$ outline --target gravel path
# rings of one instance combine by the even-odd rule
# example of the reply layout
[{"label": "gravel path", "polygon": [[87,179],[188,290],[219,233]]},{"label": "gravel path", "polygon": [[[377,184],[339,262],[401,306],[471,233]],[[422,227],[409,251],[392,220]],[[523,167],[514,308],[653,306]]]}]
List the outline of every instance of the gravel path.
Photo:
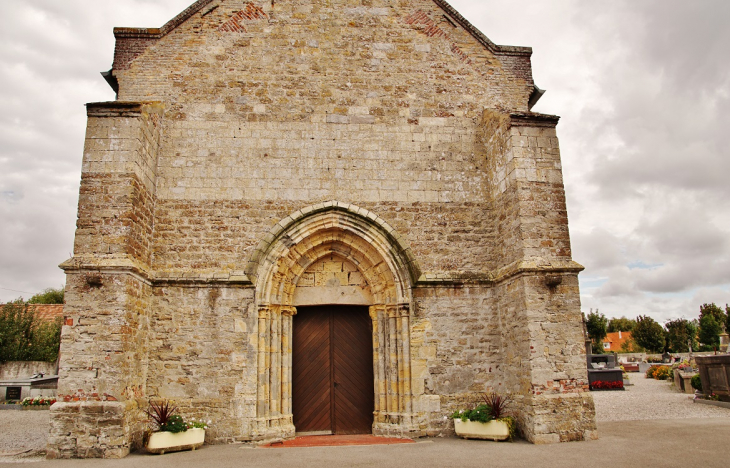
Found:
[{"label": "gravel path", "polygon": [[629,373],[630,382],[634,385],[627,386],[625,391],[602,391],[592,392],[596,409],[597,422],[661,419],[712,418],[730,418],[730,409],[694,403],[691,395],[680,393],[674,389],[675,387],[667,381],[648,379],[641,373]]},{"label": "gravel path", "polygon": [[32,411],[28,410],[0,410],[0,428],[2,428],[0,438],[0,462],[9,461],[17,462],[29,457],[31,459],[45,453],[45,449],[49,427],[49,411],[45,410]]}]

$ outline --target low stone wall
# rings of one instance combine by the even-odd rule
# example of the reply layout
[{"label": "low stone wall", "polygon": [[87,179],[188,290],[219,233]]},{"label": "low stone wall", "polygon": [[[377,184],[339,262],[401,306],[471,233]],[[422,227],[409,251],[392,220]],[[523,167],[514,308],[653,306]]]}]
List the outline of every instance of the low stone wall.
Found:
[{"label": "low stone wall", "polygon": [[0,380],[10,380],[22,378],[29,378],[33,375],[41,372],[47,375],[56,375],[57,366],[56,362],[34,361],[10,361],[1,363],[0,364]]},{"label": "low stone wall", "polygon": [[[645,361],[649,358],[656,359],[662,359],[662,354],[640,353],[618,353],[617,356],[618,360],[622,363],[625,362],[629,362],[632,357],[635,361],[632,362],[640,362]],[[678,357],[684,360],[689,359],[690,353],[671,353],[671,357]],[[710,351],[711,352],[693,352],[692,357],[706,356],[715,355],[715,353]]]}]

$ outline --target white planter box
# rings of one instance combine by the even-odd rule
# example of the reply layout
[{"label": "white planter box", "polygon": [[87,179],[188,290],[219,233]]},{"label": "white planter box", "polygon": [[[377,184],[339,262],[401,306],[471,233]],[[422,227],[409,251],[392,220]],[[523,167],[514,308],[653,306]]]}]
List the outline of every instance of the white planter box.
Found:
[{"label": "white planter box", "polygon": [[509,439],[509,428],[508,424],[502,421],[493,420],[487,423],[471,421],[463,421],[460,419],[454,419],[454,423],[456,434],[464,438],[471,439],[502,440]]},{"label": "white planter box", "polygon": [[151,434],[147,446],[147,450],[152,453],[163,454],[166,452],[170,452],[184,450],[194,450],[203,445],[205,436],[205,430],[200,428],[194,428],[186,431],[178,433],[164,432],[155,432]]}]

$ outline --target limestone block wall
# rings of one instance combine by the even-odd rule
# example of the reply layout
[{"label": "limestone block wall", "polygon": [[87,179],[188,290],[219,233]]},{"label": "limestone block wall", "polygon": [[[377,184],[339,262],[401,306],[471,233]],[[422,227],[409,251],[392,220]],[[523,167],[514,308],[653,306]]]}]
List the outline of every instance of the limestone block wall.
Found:
[{"label": "limestone block wall", "polygon": [[492,290],[487,286],[472,285],[468,286],[419,288],[414,291],[415,308],[411,343],[414,393],[422,404],[419,413],[424,432],[429,435],[441,435],[453,432],[453,424],[443,417],[476,402],[482,393],[492,390],[505,392],[501,335],[498,317],[493,308]]},{"label": "limestone block wall", "polygon": [[195,417],[214,420],[215,424],[207,434],[208,440],[229,441],[240,440],[246,432],[243,426],[247,419],[255,417],[257,354],[257,312],[253,306],[253,289],[222,284],[205,286],[185,283],[161,285],[154,290],[153,307],[155,318],[150,327],[149,356],[149,369],[147,381],[147,397],[174,400],[185,418]]},{"label": "limestone block wall", "polygon": [[[259,202],[240,200],[171,200],[157,199],[153,251],[153,266],[159,276],[179,275],[192,270],[198,274],[212,277],[217,273],[230,273],[244,268],[256,246],[272,226],[300,208],[310,205],[309,201],[285,201],[267,200]],[[486,273],[496,264],[499,251],[485,247],[495,236],[491,204],[487,201],[443,204],[414,202],[367,203],[357,201],[358,191],[351,191],[342,198],[375,213],[384,219],[406,239],[417,257],[423,272],[463,274],[470,272]]]},{"label": "limestone block wall", "polygon": [[87,106],[88,121],[83,163],[76,237],[74,247],[75,257],[100,255],[106,257],[123,257],[131,261],[147,264],[149,260],[153,215],[152,211],[160,133],[161,108],[154,104],[136,104],[100,103]]}]

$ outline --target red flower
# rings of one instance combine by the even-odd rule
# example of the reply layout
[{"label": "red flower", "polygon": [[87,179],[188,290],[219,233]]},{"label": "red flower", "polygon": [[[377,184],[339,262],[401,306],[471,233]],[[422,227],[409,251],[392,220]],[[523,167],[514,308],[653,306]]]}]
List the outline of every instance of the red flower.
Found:
[{"label": "red flower", "polygon": [[590,386],[591,390],[596,389],[624,389],[623,381],[594,381]]}]

